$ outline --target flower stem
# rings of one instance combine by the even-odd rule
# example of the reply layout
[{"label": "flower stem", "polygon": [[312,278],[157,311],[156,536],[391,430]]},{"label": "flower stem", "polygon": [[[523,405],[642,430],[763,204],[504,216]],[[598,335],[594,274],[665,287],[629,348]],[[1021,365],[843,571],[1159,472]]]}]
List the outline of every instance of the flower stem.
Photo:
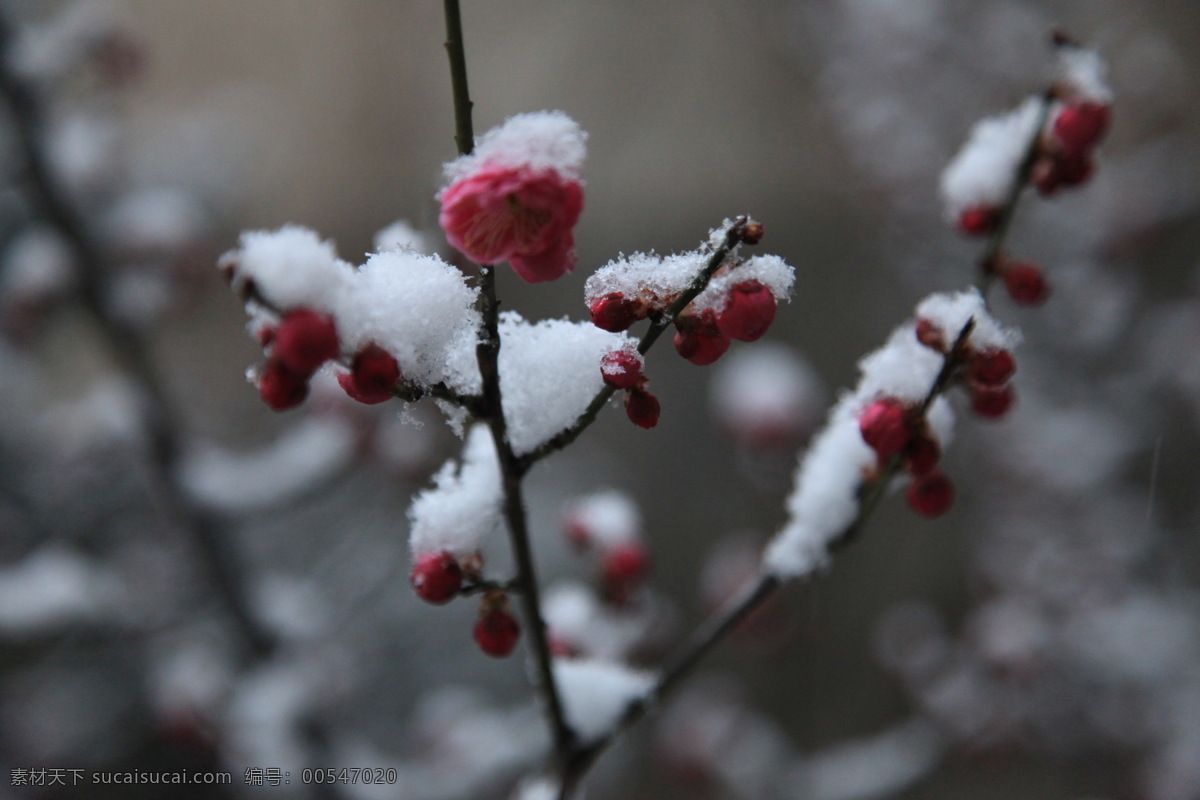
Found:
[{"label": "flower stem", "polygon": [[[543,697],[553,737],[556,759],[561,763],[574,746],[575,736],[566,720],[561,698],[554,675],[545,622],[541,614],[540,593],[529,535],[522,485],[524,470],[509,441],[503,403],[498,362],[501,344],[498,328],[498,306],[494,265],[481,265],[479,279],[482,330],[476,353],[482,384],[482,396],[475,411],[489,426],[496,450],[501,474],[504,498],[504,512],[517,570],[516,582],[539,678],[537,688]],[[447,34],[446,45],[450,61],[457,133],[456,139],[460,155],[469,155],[473,146],[471,113],[458,0],[444,0]]]},{"label": "flower stem", "polygon": [[445,0],[444,6],[447,36],[445,46],[449,57],[456,132],[455,136],[458,152],[462,155],[468,155],[473,149],[474,138],[472,116],[473,105],[469,93],[460,9],[457,0]]}]

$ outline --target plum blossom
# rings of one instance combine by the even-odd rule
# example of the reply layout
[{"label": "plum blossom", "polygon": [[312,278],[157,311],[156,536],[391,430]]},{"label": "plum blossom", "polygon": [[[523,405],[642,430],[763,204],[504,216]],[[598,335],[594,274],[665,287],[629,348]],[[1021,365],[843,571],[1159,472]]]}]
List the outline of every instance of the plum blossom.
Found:
[{"label": "plum blossom", "polygon": [[476,262],[487,264],[507,260],[521,278],[531,283],[552,280],[574,269],[575,260],[573,229],[584,205],[579,169],[584,153],[584,134],[575,123],[559,111],[519,115],[482,137],[474,152],[448,164],[446,170],[450,183],[439,195],[442,206],[438,220],[450,243]]}]

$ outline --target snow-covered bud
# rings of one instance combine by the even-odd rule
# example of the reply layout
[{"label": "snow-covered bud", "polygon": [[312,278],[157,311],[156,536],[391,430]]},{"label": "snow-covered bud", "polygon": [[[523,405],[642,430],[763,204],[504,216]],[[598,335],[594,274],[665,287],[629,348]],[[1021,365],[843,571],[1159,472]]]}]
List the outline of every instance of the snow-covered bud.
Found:
[{"label": "snow-covered bud", "polygon": [[908,410],[899,401],[891,398],[884,398],[871,403],[861,413],[858,419],[860,432],[864,441],[883,459],[890,458],[901,453],[911,438]]},{"label": "snow-covered bud", "polygon": [[971,388],[971,408],[979,416],[991,419],[999,418],[1005,415],[1012,405],[1015,399],[1014,390],[1009,386],[992,387],[979,385]]},{"label": "snow-covered bud", "polygon": [[632,423],[647,430],[656,426],[660,415],[660,403],[654,395],[641,388],[635,387],[627,392],[624,399],[626,414]]},{"label": "snow-covered bud", "polygon": [[612,332],[621,332],[626,330],[640,319],[637,303],[619,292],[613,292],[596,299],[589,307],[589,311],[593,324],[604,330]]},{"label": "snow-covered bud", "polygon": [[643,375],[644,359],[636,350],[628,349],[622,349],[606,353],[601,359],[601,373],[605,384],[616,389],[633,389],[641,379]]},{"label": "snow-covered bud", "polygon": [[915,477],[910,483],[906,492],[906,499],[910,507],[917,513],[927,517],[934,517],[942,515],[952,506],[955,494],[954,487],[950,480],[940,472],[935,471],[928,474]]},{"label": "snow-covered bud", "polygon": [[352,399],[365,404],[378,404],[393,398],[393,390],[400,377],[400,371],[397,361],[384,349],[374,344],[370,344],[356,352],[350,373],[339,373],[337,379],[339,384]]},{"label": "snow-covered bud", "polygon": [[594,545],[604,551],[638,541],[641,536],[641,520],[637,506],[629,496],[617,490],[605,490],[575,500],[564,510],[563,525],[567,538],[582,549]]},{"label": "snow-covered bud", "polygon": [[710,309],[706,309],[699,314],[682,313],[675,321],[677,331],[673,339],[675,348],[680,355],[692,363],[701,366],[712,364],[727,351],[731,343],[731,338],[718,328],[715,313]]},{"label": "snow-covered bud", "polygon": [[923,318],[919,318],[915,326],[915,334],[918,341],[927,347],[940,353],[945,353],[947,346],[945,335],[941,328],[930,320]]},{"label": "snow-covered bud", "polygon": [[308,308],[298,308],[284,314],[275,334],[272,355],[295,374],[309,376],[327,361],[337,357],[339,350],[339,342],[336,327],[331,318]]},{"label": "snow-covered bud", "polygon": [[481,600],[479,614],[473,629],[473,638],[483,653],[493,657],[500,658],[508,656],[514,649],[520,634],[520,626],[510,609],[506,594],[500,591],[493,591],[486,594]]},{"label": "snow-covered bud", "polygon": [[1005,349],[991,348],[974,353],[971,357],[969,364],[969,376],[971,381],[982,386],[991,387],[997,387],[1002,386],[1008,382],[1016,371],[1016,363],[1011,352]]},{"label": "snow-covered bud", "polygon": [[775,318],[776,300],[770,290],[757,280],[751,280],[734,285],[728,293],[726,303],[716,318],[717,325],[722,334],[733,339],[752,343],[763,336]]},{"label": "snow-covered bud", "polygon": [[454,555],[448,552],[431,552],[417,555],[414,561],[411,577],[411,583],[417,595],[427,602],[434,604],[445,604],[458,594],[461,589],[463,580],[463,571]]},{"label": "snow-covered bud", "polygon": [[1002,277],[1006,290],[1014,302],[1023,306],[1037,306],[1043,304],[1049,296],[1049,287],[1042,270],[1039,266],[1026,262],[1015,262],[1007,265],[1003,268]]},{"label": "snow-covered bud", "polygon": [[257,376],[257,385],[263,401],[272,409],[278,411],[286,410],[301,405],[309,394],[308,375],[298,375],[276,358],[269,358]]}]

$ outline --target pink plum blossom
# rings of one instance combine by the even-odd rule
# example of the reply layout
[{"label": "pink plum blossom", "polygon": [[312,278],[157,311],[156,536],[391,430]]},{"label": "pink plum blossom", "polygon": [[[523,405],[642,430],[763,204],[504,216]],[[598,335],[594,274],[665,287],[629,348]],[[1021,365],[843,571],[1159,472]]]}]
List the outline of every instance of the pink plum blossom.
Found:
[{"label": "pink plum blossom", "polygon": [[573,269],[575,261],[573,228],[582,210],[583,196],[579,182],[564,177],[553,169],[540,169],[485,166],[455,182],[442,192],[439,222],[451,244],[477,263],[489,264],[507,259],[521,278],[531,283],[552,280]]}]

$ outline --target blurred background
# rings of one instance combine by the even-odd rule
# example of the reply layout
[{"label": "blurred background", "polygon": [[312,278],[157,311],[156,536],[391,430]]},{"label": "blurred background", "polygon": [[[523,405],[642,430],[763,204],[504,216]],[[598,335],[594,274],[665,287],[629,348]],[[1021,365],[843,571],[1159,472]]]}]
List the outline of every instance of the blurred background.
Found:
[{"label": "blurred background", "polygon": [[[502,306],[535,318],[585,319],[583,281],[618,253],[693,249],[725,218],[748,212],[767,228],[761,248],[797,267],[796,294],[761,345],[737,345],[714,367],[696,368],[662,346],[648,360],[662,421],[647,433],[612,408],[576,445],[529,475],[530,510],[544,579],[590,581],[595,566],[564,543],[561,518],[573,499],[611,487],[636,501],[655,568],[652,594],[639,600],[637,663],[650,667],[753,567],[755,551],[780,524],[797,451],[856,366],[930,292],[967,287],[981,248],[944,221],[937,178],[978,118],[1007,110],[1050,79],[1055,26],[1098,48],[1110,62],[1115,121],[1092,181],[1077,191],[1021,204],[1010,243],[1015,255],[1042,264],[1055,291],[1042,309],[1020,309],[997,296],[996,315],[1023,330],[1015,410],[999,423],[963,416],[945,464],[959,491],[955,509],[931,523],[892,498],[826,577],[786,592],[778,605],[719,649],[679,698],[601,760],[588,797],[1200,798],[1200,558],[1195,456],[1200,430],[1200,6],[1184,1],[917,0],[465,2],[462,13],[478,133],[521,111],[563,109],[590,133],[577,271],[551,284],[527,285],[500,270]],[[470,640],[474,602],[429,608],[408,588],[407,501],[459,446],[434,407],[356,407],[333,386],[317,387],[304,409],[275,415],[244,376],[263,356],[213,264],[242,231],[299,222],[336,241],[342,258],[360,264],[380,229],[403,218],[449,257],[435,223],[441,164],[455,156],[441,4],[430,2],[259,0],[60,2],[6,0],[7,66],[38,98],[37,140],[101,257],[83,265],[23,182],[22,128],[5,113],[0,210],[0,740],[0,797],[504,797],[536,764],[543,733],[527,689],[524,653],[500,663],[481,655]],[[14,770],[230,769],[233,786],[25,786]],[[764,351],[788,424],[764,436],[738,411],[752,353]],[[302,767],[393,767],[395,787],[297,785]],[[245,787],[246,769],[291,770],[290,786]],[[503,572],[503,542],[488,561]]]}]

